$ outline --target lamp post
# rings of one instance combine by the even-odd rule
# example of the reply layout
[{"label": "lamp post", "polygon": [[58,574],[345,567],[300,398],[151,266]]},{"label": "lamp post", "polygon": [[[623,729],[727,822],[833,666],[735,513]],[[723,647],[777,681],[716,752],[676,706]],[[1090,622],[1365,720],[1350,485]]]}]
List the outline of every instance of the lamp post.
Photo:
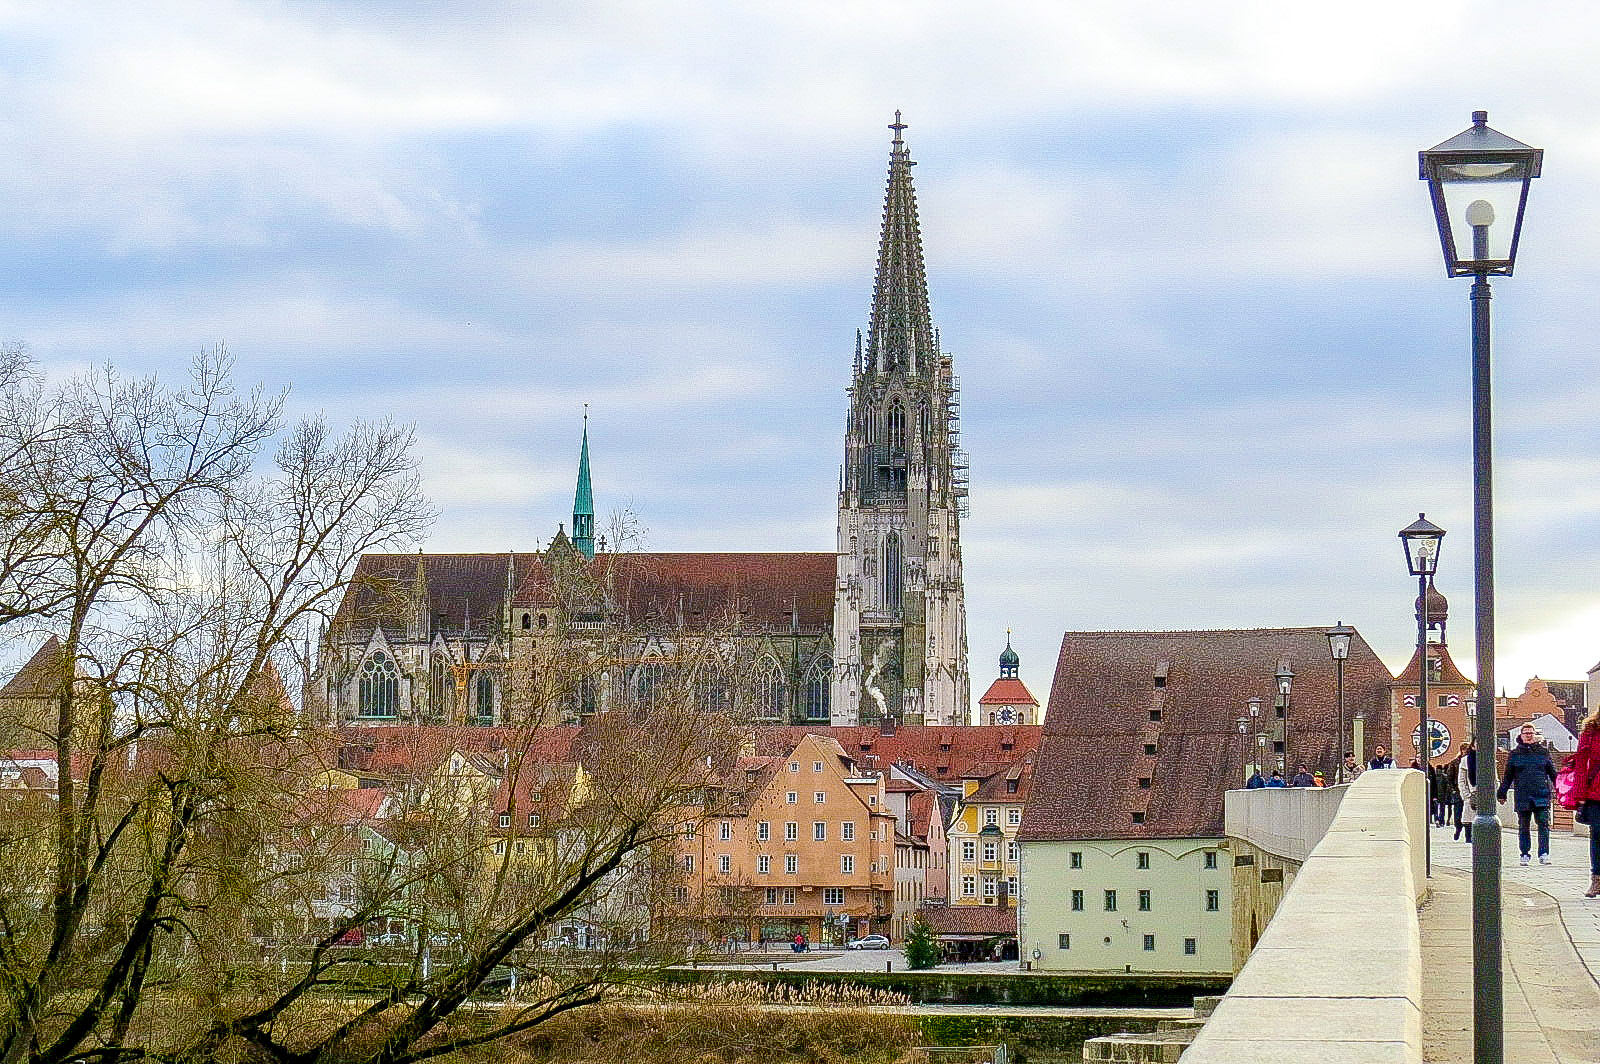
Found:
[{"label": "lamp post", "polygon": [[1238,732],[1240,736],[1241,770],[1241,780],[1248,782],[1249,777],[1246,738],[1250,719],[1241,715],[1236,722]]},{"label": "lamp post", "polygon": [[1427,520],[1420,512],[1418,519],[1398,533],[1404,545],[1409,573],[1418,578],[1419,596],[1417,603],[1417,648],[1419,666],[1418,689],[1419,720],[1417,738],[1418,762],[1424,775],[1424,826],[1425,874],[1431,878],[1431,830],[1432,818],[1431,789],[1427,779],[1431,750],[1431,733],[1428,706],[1428,660],[1426,634],[1428,621],[1427,594],[1429,582],[1436,572],[1438,557],[1445,531]]},{"label": "lamp post", "polygon": [[1290,763],[1290,715],[1293,672],[1286,658],[1279,662],[1275,675],[1278,693],[1278,701],[1283,722],[1283,748],[1282,763],[1283,773],[1286,780],[1290,778],[1288,767]]},{"label": "lamp post", "polygon": [[1260,714],[1262,699],[1258,697],[1252,697],[1247,700],[1247,707],[1251,730],[1256,739],[1257,753],[1255,765],[1256,771],[1260,770],[1264,753],[1265,737],[1261,734]]},{"label": "lamp post", "polygon": [[1335,745],[1335,783],[1343,783],[1345,748],[1347,741],[1343,681],[1344,664],[1348,656],[1351,637],[1355,630],[1339,621],[1335,627],[1326,633],[1329,643],[1331,656],[1336,666],[1337,705],[1339,721],[1338,739]]},{"label": "lamp post", "polygon": [[[1494,797],[1494,626],[1490,315],[1490,275],[1512,275],[1530,182],[1541,175],[1542,152],[1489,128],[1486,111],[1474,111],[1472,127],[1419,155],[1419,177],[1428,184],[1448,276],[1472,276],[1471,303],[1474,504],[1474,558],[1477,706],[1488,708],[1474,722],[1474,742],[1490,769],[1477,771],[1473,841],[1474,1064],[1500,1064],[1503,1060],[1500,877],[1501,832]],[[1471,228],[1471,256],[1458,253],[1457,226]]]}]

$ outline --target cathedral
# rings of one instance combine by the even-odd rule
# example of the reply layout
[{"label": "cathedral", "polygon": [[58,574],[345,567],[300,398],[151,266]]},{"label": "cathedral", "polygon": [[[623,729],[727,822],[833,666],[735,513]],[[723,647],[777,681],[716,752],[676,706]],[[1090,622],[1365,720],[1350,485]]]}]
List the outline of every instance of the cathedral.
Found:
[{"label": "cathedral", "polygon": [[[563,527],[547,547],[527,553],[372,555],[362,557],[350,587],[321,639],[318,666],[306,697],[309,711],[330,721],[356,723],[507,723],[509,675],[515,663],[553,642],[586,649],[585,677],[568,695],[560,717],[575,723],[603,710],[649,699],[670,670],[693,658],[695,696],[764,724],[970,724],[960,528],[967,497],[966,460],[959,443],[959,384],[931,321],[910,158],[898,111],[894,122],[876,273],[865,340],[857,331],[838,502],[837,545],[832,553],[676,553],[612,551],[596,532],[586,418],[569,537]],[[712,643],[737,645],[738,676],[725,676],[687,649]]]}]

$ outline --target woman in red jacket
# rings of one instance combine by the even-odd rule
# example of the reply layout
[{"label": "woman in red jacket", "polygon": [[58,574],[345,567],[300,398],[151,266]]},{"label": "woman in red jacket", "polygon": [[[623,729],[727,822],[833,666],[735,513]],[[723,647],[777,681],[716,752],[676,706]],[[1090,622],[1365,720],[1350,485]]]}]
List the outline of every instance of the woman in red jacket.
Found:
[{"label": "woman in red jacket", "polygon": [[1577,800],[1577,818],[1589,826],[1590,840],[1591,884],[1584,897],[1592,898],[1600,897],[1600,706],[1588,714],[1580,728],[1578,747],[1573,757],[1574,777],[1574,793]]}]

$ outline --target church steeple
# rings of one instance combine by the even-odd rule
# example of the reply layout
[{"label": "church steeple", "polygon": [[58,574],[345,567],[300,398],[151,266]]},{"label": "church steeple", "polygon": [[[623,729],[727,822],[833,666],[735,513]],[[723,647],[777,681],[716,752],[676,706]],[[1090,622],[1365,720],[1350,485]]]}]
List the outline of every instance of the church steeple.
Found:
[{"label": "church steeple", "polygon": [[592,560],[595,556],[594,537],[594,518],[587,433],[587,403],[584,408],[582,443],[573,511],[573,545],[588,559]]},{"label": "church steeple", "polygon": [[890,128],[894,131],[867,343],[867,370],[876,374],[898,372],[913,375],[926,370],[934,348],[916,200],[910,171],[914,164],[901,135],[906,126],[897,110]]}]

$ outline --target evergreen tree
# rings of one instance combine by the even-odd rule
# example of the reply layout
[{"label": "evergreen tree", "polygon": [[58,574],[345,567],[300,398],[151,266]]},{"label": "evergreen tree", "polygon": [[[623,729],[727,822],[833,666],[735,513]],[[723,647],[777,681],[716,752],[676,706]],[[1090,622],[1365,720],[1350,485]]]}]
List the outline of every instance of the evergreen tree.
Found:
[{"label": "evergreen tree", "polygon": [[914,923],[912,928],[905,941],[904,950],[910,969],[929,969],[936,966],[940,959],[940,950],[931,930],[922,920],[918,919]]}]

